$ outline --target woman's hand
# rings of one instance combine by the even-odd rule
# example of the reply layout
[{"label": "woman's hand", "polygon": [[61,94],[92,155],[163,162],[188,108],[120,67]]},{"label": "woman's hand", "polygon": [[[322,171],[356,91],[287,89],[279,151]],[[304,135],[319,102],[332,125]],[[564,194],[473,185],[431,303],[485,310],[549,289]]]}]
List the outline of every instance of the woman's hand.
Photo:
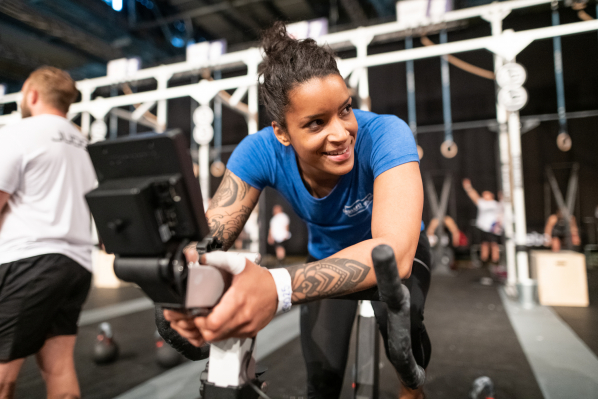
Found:
[{"label": "woman's hand", "polygon": [[184,338],[188,340],[193,346],[199,347],[205,342],[199,330],[194,323],[194,318],[178,311],[164,309],[164,315],[165,319],[170,322],[171,328]]},{"label": "woman's hand", "polygon": [[[191,317],[185,314],[171,310],[164,310],[164,318],[170,322],[171,327],[195,346],[200,347],[204,342],[218,341],[233,337],[243,338],[253,337],[272,320],[276,312],[278,301],[278,296],[274,280],[268,271],[252,262],[247,261],[245,268],[242,272],[234,276],[230,287],[210,314],[204,317]],[[198,254],[193,248],[184,252],[188,258]]]},{"label": "woman's hand", "polygon": [[207,317],[195,317],[194,323],[205,341],[218,341],[233,337],[244,338],[253,337],[272,320],[276,312],[278,301],[278,296],[274,279],[268,271],[252,262],[248,261],[244,270],[233,278],[231,286],[224,295],[218,304]]},{"label": "woman's hand", "polygon": [[466,191],[472,188],[471,180],[467,178],[466,178],[462,180],[462,184],[465,191],[466,189]]}]

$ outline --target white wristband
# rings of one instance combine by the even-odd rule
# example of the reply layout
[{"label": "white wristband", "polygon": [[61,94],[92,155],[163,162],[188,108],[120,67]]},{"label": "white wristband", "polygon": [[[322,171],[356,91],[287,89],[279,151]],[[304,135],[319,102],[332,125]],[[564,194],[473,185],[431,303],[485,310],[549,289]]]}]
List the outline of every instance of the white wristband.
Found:
[{"label": "white wristband", "polygon": [[278,300],[277,315],[288,312],[291,308],[292,305],[291,300],[292,292],[291,277],[288,271],[284,268],[279,268],[275,269],[268,269],[272,276],[275,282],[276,287],[278,296]]}]

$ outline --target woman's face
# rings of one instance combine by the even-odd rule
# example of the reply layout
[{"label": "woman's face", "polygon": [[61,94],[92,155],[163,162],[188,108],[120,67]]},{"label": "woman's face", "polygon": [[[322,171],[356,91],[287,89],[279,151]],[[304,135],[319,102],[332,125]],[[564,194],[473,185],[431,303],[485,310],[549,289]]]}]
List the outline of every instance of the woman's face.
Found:
[{"label": "woman's face", "polygon": [[352,100],[343,78],[337,75],[329,75],[322,78],[314,78],[291,90],[289,96],[290,104],[285,116],[288,131],[283,131],[274,123],[274,129],[277,137],[282,144],[287,145],[291,144],[296,152],[303,173],[307,173],[312,179],[327,179],[341,176],[351,171],[354,163],[354,149],[358,127],[351,105]]}]

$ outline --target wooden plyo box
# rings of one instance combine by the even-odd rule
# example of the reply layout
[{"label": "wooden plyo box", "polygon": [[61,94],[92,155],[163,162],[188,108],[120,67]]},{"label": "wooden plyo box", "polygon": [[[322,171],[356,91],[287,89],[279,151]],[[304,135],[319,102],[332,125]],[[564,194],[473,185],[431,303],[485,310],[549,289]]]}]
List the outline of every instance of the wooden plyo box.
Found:
[{"label": "wooden plyo box", "polygon": [[571,251],[566,251],[554,252],[547,250],[539,250],[535,251],[531,251],[531,278],[537,280],[539,301],[541,305],[550,306],[576,306],[585,307],[589,305],[586,265],[585,264],[585,255]]}]

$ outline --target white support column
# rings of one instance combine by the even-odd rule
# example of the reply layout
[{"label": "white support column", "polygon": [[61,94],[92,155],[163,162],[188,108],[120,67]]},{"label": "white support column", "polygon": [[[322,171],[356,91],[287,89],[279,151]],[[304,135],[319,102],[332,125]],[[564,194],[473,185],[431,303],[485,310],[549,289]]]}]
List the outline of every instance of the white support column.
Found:
[{"label": "white support column", "polygon": [[517,246],[516,250],[518,279],[519,283],[528,281],[530,277],[529,273],[528,256],[526,248],[527,231],[526,226],[525,200],[524,195],[522,160],[521,139],[520,120],[518,112],[510,112],[508,118],[508,125],[510,146],[512,167],[513,191],[513,201],[515,221],[515,242]]},{"label": "white support column", "polygon": [[[359,70],[356,70],[352,73],[359,73],[358,88],[358,94],[360,101],[360,110],[371,111],[371,99],[369,93],[369,76],[367,67],[363,67]],[[369,44],[372,40],[373,36],[365,34],[356,39],[351,42],[355,45],[357,52],[357,59],[367,59],[367,49]]]},{"label": "white support column", "polygon": [[210,166],[209,157],[210,153],[209,148],[209,142],[200,144],[198,150],[199,181],[203,199],[203,205],[205,210],[209,209],[208,208],[208,201],[210,197],[210,174],[209,170]]},{"label": "white support column", "polygon": [[[167,106],[167,99],[158,100],[157,109],[157,116],[158,127],[157,131],[161,133],[165,131],[167,126],[167,115],[168,111]],[[168,82],[171,76],[171,75],[162,73],[156,77],[157,83],[157,91],[166,90],[168,87]]]},{"label": "white support column", "polygon": [[[253,85],[249,86],[248,91],[248,103],[249,115],[247,118],[248,130],[248,134],[255,134],[258,130],[258,112],[259,108],[258,85],[257,80]],[[248,76],[257,76],[258,66],[262,59],[252,59],[248,61]]]},{"label": "white support column", "polygon": [[512,189],[511,180],[511,170],[509,148],[509,136],[507,122],[507,113],[504,107],[497,107],[497,118],[499,125],[499,145],[501,168],[501,177],[503,197],[503,221],[505,237],[505,245],[507,269],[507,283],[509,287],[514,287],[517,281],[517,270],[515,252],[515,243],[513,239],[514,232],[513,225]]},{"label": "white support column", "polygon": [[[81,112],[81,131],[85,137],[90,138],[90,132],[91,118],[89,112]],[[80,89],[81,95],[81,102],[87,102],[91,100],[91,90],[86,87]]]},{"label": "white support column", "polygon": [[[505,239],[505,253],[507,269],[507,287],[515,287],[517,280],[517,272],[515,250],[515,244],[513,240],[513,220],[512,197],[510,156],[509,149],[509,138],[507,122],[507,112],[505,108],[497,102],[496,107],[497,119],[499,131],[498,136],[501,170],[501,185],[503,196],[503,220]],[[511,11],[495,11],[482,17],[491,23],[492,36],[500,36],[502,32],[502,21]],[[494,68],[495,74],[504,64],[504,59],[498,55],[494,55]]]},{"label": "white support column", "polygon": [[[256,133],[258,130],[258,120],[259,102],[258,81],[248,87],[248,106],[249,114],[246,118],[249,135]],[[248,219],[245,225],[250,237],[250,251],[261,253],[260,246],[260,234],[268,231],[260,228],[259,218],[254,210]],[[261,61],[261,57],[248,60],[248,76],[257,76],[258,66]],[[259,213],[265,211],[265,197],[261,197],[257,205]],[[265,222],[264,213],[259,215]],[[266,241],[266,236],[262,238]]]}]

